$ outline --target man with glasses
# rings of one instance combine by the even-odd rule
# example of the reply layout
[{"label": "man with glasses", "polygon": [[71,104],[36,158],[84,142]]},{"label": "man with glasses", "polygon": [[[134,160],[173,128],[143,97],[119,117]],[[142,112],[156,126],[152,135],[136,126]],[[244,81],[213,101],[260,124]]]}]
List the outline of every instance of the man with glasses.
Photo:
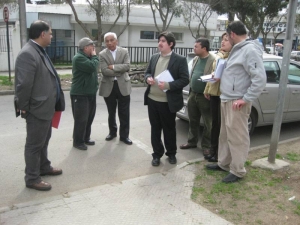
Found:
[{"label": "man with glasses", "polygon": [[15,102],[16,116],[21,115],[26,121],[26,126],[27,134],[25,148],[25,179],[26,187],[42,191],[47,191],[51,189],[51,184],[44,182],[40,177],[44,175],[58,175],[62,174],[62,170],[57,168],[53,168],[48,158],[48,144],[51,136],[52,128],[52,119],[55,111],[63,111],[65,103],[63,93],[61,89],[60,80],[52,63],[45,50],[45,48],[51,44],[52,32],[50,25],[43,21],[39,20],[32,23],[29,29],[29,41],[21,50],[16,60],[15,73]]},{"label": "man with glasses", "polygon": [[98,89],[98,72],[99,60],[96,54],[94,42],[90,39],[86,37],[79,40],[79,51],[74,57],[72,61],[72,72],[73,76],[71,90],[70,92],[72,109],[74,121],[73,138],[73,146],[80,150],[87,150],[87,145],[95,145],[95,142],[90,139],[91,131],[91,126],[95,116],[96,108],[96,93]]}]

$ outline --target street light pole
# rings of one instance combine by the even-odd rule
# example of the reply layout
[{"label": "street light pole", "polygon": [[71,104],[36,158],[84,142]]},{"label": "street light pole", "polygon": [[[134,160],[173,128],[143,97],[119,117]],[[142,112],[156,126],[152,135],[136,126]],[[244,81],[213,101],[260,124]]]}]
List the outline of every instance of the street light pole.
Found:
[{"label": "street light pole", "polygon": [[279,92],[274,121],[272,133],[270,146],[269,151],[268,162],[274,164],[275,162],[276,155],[278,144],[280,133],[284,106],[285,94],[287,86],[289,66],[290,62],[290,52],[292,48],[293,35],[294,33],[295,18],[297,6],[297,0],[289,0],[288,12],[286,33],[284,43],[284,48],[282,62],[280,78],[279,87]]},{"label": "street light pole", "polygon": [[20,34],[21,48],[26,44],[27,40],[27,31],[26,14],[26,5],[25,0],[18,0],[19,6],[19,16],[20,30]]}]

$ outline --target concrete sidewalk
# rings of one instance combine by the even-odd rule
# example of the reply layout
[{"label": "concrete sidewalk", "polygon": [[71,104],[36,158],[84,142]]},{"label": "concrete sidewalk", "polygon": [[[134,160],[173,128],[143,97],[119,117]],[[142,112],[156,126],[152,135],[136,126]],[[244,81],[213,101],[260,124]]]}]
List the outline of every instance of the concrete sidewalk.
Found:
[{"label": "concrete sidewalk", "polygon": [[193,202],[190,198],[192,191],[194,176],[194,167],[186,162],[169,171],[162,173],[157,173],[132,179],[125,180],[120,183],[107,184],[75,192],[67,193],[49,198],[24,203],[16,204],[11,208],[5,207],[0,209],[0,225],[6,224],[13,225],[18,224],[27,225],[56,224],[54,225],[76,224],[81,225],[122,224],[135,225],[139,224],[144,225],[151,224],[174,225],[203,224],[208,225],[227,225],[232,224],[222,218],[199,205]]}]

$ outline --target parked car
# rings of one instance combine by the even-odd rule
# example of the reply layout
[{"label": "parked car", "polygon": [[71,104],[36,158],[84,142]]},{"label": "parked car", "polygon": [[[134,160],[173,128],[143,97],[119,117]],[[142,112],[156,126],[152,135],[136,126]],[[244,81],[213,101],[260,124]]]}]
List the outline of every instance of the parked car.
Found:
[{"label": "parked car", "polygon": [[[279,84],[279,80],[281,71],[282,57],[277,56],[268,54],[263,55],[264,66],[266,71],[267,81],[266,86],[258,99],[253,102],[251,112],[248,123],[249,133],[252,134],[255,127],[269,125],[273,124],[278,98]],[[300,63],[295,61],[291,61],[289,67],[288,78],[288,82],[285,97],[283,116],[282,121],[283,123],[296,121],[300,121]],[[188,121],[187,100],[189,92],[189,85],[184,88],[183,92],[184,102],[184,107],[177,113],[177,117]]]},{"label": "parked car", "polygon": [[291,54],[290,59],[293,59],[297,61],[300,61],[300,51],[292,51]]}]

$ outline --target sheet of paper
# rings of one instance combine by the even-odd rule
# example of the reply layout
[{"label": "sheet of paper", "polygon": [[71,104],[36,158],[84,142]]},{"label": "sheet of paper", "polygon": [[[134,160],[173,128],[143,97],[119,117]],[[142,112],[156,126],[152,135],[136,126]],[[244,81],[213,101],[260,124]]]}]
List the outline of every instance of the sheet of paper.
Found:
[{"label": "sheet of paper", "polygon": [[216,81],[214,80],[212,74],[207,75],[201,76],[200,75],[200,79],[197,79],[203,82],[212,82],[212,83]]},{"label": "sheet of paper", "polygon": [[[169,71],[170,70],[166,70],[164,71],[155,77],[155,79],[157,83],[162,82],[170,82],[174,81],[173,77],[172,76]],[[162,90],[165,92],[168,90]]]},{"label": "sheet of paper", "polygon": [[214,78],[222,79],[221,78],[222,74],[226,64],[226,60],[222,59],[219,59],[217,63],[216,69],[214,73]]},{"label": "sheet of paper", "polygon": [[156,75],[155,80],[159,82],[159,81],[162,82],[170,82],[174,81],[173,77],[172,76],[169,71],[170,70],[166,70],[164,71],[157,76]]}]

